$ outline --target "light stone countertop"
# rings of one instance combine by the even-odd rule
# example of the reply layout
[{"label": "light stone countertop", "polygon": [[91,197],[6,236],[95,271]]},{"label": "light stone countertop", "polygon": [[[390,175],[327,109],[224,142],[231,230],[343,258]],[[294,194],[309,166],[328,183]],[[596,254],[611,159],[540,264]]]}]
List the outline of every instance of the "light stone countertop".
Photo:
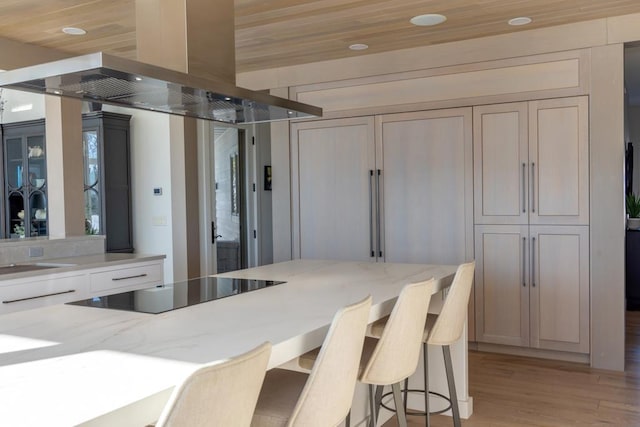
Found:
[{"label": "light stone countertop", "polygon": [[100,254],[48,259],[35,259],[25,262],[18,263],[18,265],[28,265],[33,264],[48,265],[61,265],[55,267],[15,273],[8,273],[0,274],[0,286],[2,286],[2,281],[47,275],[51,274],[71,272],[94,268],[109,267],[147,261],[161,260],[167,257],[164,255],[155,255],[122,253],[100,253]]},{"label": "light stone countertop", "polygon": [[441,287],[448,286],[457,266],[433,266],[414,264],[368,263],[308,260],[296,260],[220,275],[230,277],[288,281],[280,285],[155,315],[68,305],[58,305],[0,316],[0,408],[3,424],[12,426],[31,425],[66,426],[82,424],[93,425],[141,425],[155,421],[175,384],[198,364],[228,358],[246,351],[267,340],[274,345],[269,367],[277,366],[321,344],[333,316],[339,308],[360,300],[370,294],[374,297],[370,322],[389,313],[403,284],[436,277]]}]

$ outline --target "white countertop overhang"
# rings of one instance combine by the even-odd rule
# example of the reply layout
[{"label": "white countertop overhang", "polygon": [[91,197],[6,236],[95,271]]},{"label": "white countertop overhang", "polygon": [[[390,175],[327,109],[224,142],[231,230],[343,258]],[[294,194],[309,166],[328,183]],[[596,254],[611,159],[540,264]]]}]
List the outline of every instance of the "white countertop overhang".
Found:
[{"label": "white countertop overhang", "polygon": [[[148,415],[138,409],[130,411],[142,420],[162,407],[172,387],[198,364],[225,359],[244,352],[268,340],[274,345],[269,367],[277,366],[321,344],[333,316],[339,308],[372,294],[371,322],[389,313],[400,290],[405,284],[436,277],[439,289],[449,285],[457,266],[434,266],[415,264],[368,263],[310,260],[297,260],[219,275],[225,277],[287,281],[284,284],[155,315],[68,305],[60,305],[0,316],[0,409],[9,425],[28,425],[45,422],[49,425],[76,425],[93,420],[92,425],[100,425],[100,416],[122,408],[140,401],[150,402]],[[126,419],[137,423],[133,416]]]}]

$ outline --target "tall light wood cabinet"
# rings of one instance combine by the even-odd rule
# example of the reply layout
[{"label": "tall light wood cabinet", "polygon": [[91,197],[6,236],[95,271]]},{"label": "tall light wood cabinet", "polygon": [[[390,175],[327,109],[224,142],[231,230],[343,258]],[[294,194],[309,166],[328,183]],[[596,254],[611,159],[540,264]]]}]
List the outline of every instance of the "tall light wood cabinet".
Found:
[{"label": "tall light wood cabinet", "polygon": [[588,97],[578,97],[474,107],[474,201],[476,273],[476,339],[482,342],[583,353],[589,353],[589,268]]},{"label": "tall light wood cabinet", "polygon": [[586,226],[480,225],[476,227],[476,290],[476,339],[480,342],[583,353],[587,353],[589,348],[589,230]]},{"label": "tall light wood cabinet", "polygon": [[375,168],[374,119],[370,117],[298,123],[292,124],[292,194],[293,222],[292,233],[294,258],[341,259],[360,261],[375,260],[373,226],[375,222],[374,179],[373,172]]},{"label": "tall light wood cabinet", "polygon": [[472,113],[470,108],[443,110],[297,123],[292,124],[293,257],[402,262],[439,263],[457,264],[473,257],[472,184]]},{"label": "tall light wood cabinet", "polygon": [[472,143],[471,108],[462,108],[376,116],[376,153],[377,167],[381,170],[380,187],[380,252],[385,261],[394,262],[447,264],[457,264],[473,258],[472,203],[473,186],[472,169]]}]

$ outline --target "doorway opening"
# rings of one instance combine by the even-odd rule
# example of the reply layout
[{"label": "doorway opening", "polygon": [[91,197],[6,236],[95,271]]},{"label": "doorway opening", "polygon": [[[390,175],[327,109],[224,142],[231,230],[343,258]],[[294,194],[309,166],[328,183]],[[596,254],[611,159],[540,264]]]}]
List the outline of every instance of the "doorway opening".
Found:
[{"label": "doorway opening", "polygon": [[231,127],[214,126],[213,162],[212,160],[214,182],[212,186],[213,193],[212,198],[215,202],[215,219],[212,223],[212,242],[215,246],[217,273],[221,273],[247,268],[247,238],[245,230],[246,226],[247,210],[245,199],[245,173],[246,167],[245,144],[245,130]]}]

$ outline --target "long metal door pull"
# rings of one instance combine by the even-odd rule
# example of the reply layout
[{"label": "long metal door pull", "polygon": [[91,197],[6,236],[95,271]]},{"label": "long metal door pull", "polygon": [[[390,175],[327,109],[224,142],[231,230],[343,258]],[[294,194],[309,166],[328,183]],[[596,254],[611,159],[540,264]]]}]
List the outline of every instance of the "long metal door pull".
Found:
[{"label": "long metal door pull", "polygon": [[521,265],[522,271],[522,281],[523,287],[526,287],[526,277],[525,273],[526,267],[525,269],[526,259],[526,237],[523,237],[522,258],[522,267]]},{"label": "long metal door pull", "polygon": [[148,275],[145,273],[143,274],[134,275],[130,276],[122,277],[112,278],[112,281],[126,280],[129,279],[145,277]]},{"label": "long metal door pull", "polygon": [[533,161],[531,164],[531,209],[532,213],[535,213],[535,196],[536,198],[535,191],[535,164]]},{"label": "long metal door pull", "polygon": [[523,162],[522,165],[522,212],[526,214],[526,188],[525,184],[526,178],[526,163]]},{"label": "long metal door pull", "polygon": [[380,190],[380,185],[381,169],[377,169],[376,181],[377,204],[376,208],[377,226],[377,243],[378,255],[381,259],[383,255],[381,245],[381,232],[380,199],[381,199],[380,194],[381,188]]},{"label": "long metal door pull", "polygon": [[535,278],[536,265],[535,258],[535,245],[536,239],[534,236],[532,239],[532,249],[531,260],[532,258],[531,268],[532,274],[531,272],[532,280],[532,287],[536,287]]},{"label": "long metal door pull", "polygon": [[64,291],[46,294],[31,297],[27,297],[13,300],[7,300],[1,302],[4,304],[8,304],[13,303],[30,300],[42,298],[70,293],[72,293],[76,291],[74,290],[66,290],[68,291]]},{"label": "long metal door pull", "polygon": [[373,234],[374,236],[373,223],[373,200],[374,196],[373,191],[373,179],[374,171],[369,169],[369,221],[370,243],[370,257],[375,257],[374,243],[374,239]]}]

